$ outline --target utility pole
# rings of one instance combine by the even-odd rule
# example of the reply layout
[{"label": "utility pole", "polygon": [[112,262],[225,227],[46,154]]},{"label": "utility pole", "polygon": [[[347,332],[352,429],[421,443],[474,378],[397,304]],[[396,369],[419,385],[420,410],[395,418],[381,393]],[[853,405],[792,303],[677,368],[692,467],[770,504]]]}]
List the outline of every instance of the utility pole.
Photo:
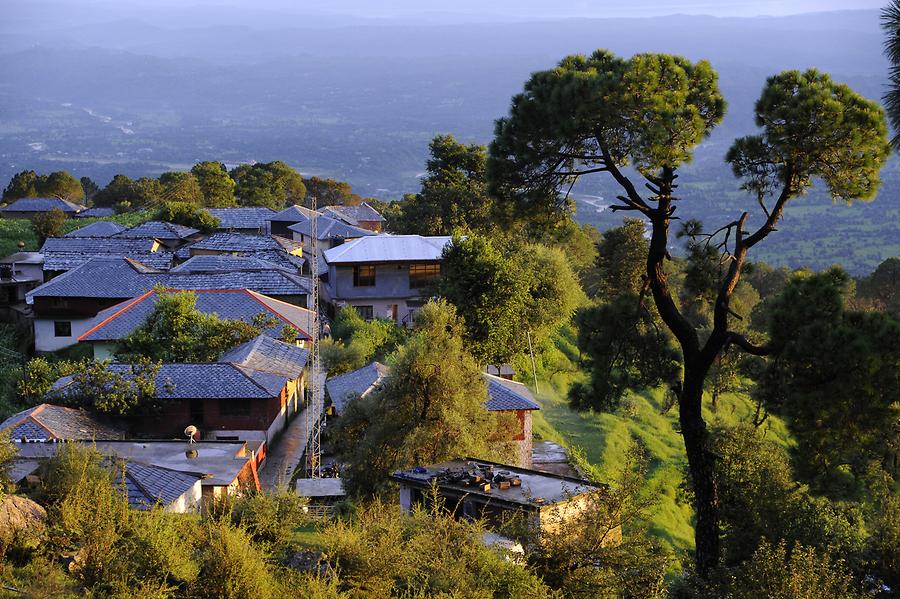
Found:
[{"label": "utility pole", "polygon": [[319,284],[317,199],[315,195],[310,195],[310,238],[308,260],[311,260],[311,288],[310,293],[312,305],[313,323],[310,333],[312,338],[310,378],[310,398],[306,409],[307,427],[309,438],[306,454],[307,458],[307,470],[309,478],[320,478],[322,473],[321,462],[321,435],[324,415],[323,396],[323,391],[320,387],[320,358],[319,345],[321,334],[321,326],[319,306]]}]

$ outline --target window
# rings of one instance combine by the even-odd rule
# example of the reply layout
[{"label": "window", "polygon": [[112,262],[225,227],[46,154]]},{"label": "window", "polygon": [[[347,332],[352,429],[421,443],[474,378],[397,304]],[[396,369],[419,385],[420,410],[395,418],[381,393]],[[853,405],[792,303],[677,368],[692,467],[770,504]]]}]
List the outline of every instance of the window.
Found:
[{"label": "window", "polygon": [[54,333],[55,337],[72,337],[71,325],[71,321],[54,321]]},{"label": "window", "polygon": [[220,416],[225,417],[249,417],[251,413],[250,399],[230,399],[220,402],[219,406]]},{"label": "window", "polygon": [[435,281],[441,275],[441,266],[438,262],[433,264],[413,264],[409,266],[409,288],[414,289],[423,287]]},{"label": "window", "polygon": [[370,305],[366,306],[359,306],[354,306],[354,307],[360,316],[367,321],[373,320],[374,316],[373,306]]},{"label": "window", "polygon": [[375,286],[375,265],[358,265],[353,267],[354,287],[360,287]]}]

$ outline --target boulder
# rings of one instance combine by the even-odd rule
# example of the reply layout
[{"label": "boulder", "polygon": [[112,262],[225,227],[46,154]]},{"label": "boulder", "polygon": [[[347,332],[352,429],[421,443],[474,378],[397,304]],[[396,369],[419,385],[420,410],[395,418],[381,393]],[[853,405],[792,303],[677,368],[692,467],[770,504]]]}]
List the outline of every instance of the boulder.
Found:
[{"label": "boulder", "polygon": [[30,499],[17,495],[8,495],[0,499],[0,547],[7,546],[17,539],[29,543],[38,542],[46,530],[47,512],[42,506]]}]

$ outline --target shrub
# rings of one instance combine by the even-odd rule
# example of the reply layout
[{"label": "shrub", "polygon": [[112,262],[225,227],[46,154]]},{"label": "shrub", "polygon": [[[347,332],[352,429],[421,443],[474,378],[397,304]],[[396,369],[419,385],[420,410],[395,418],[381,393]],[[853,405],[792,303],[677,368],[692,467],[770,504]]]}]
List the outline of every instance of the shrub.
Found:
[{"label": "shrub", "polygon": [[259,550],[251,545],[250,535],[243,529],[235,527],[225,520],[209,521],[199,542],[201,547],[198,558],[200,567],[198,576],[190,587],[190,596],[200,599],[241,599],[252,597],[259,599],[269,599],[274,596],[276,583],[271,571],[267,567]]}]

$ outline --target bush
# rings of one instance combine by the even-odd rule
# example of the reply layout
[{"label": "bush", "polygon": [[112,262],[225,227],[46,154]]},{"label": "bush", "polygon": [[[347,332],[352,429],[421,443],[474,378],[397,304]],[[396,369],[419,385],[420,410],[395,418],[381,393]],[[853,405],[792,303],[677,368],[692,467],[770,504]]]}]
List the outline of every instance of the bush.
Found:
[{"label": "bush", "polygon": [[305,520],[304,508],[307,500],[288,490],[284,490],[273,494],[263,493],[253,493],[236,499],[231,506],[231,517],[233,524],[246,530],[254,541],[265,545],[274,550],[283,549],[291,539],[294,529],[302,524]]},{"label": "bush", "polygon": [[200,567],[198,576],[190,587],[190,596],[200,599],[244,599],[250,597],[258,599],[268,599],[274,596],[276,582],[271,572],[267,567],[259,550],[252,546],[250,535],[241,528],[235,527],[225,520],[219,520],[207,524],[200,540],[201,549],[198,558]]},{"label": "bush", "polygon": [[182,202],[164,202],[157,212],[156,219],[194,228],[206,233],[214,231],[219,225],[219,220],[206,210],[190,203]]}]

